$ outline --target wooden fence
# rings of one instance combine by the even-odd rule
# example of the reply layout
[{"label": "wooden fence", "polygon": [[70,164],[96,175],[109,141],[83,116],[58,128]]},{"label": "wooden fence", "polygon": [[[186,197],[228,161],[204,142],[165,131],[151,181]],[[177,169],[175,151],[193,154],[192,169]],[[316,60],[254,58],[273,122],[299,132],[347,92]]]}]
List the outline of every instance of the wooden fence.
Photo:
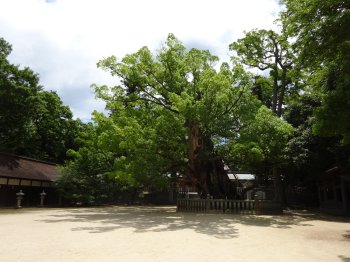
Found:
[{"label": "wooden fence", "polygon": [[235,200],[213,199],[178,199],[177,204],[177,212],[186,212],[209,213],[222,213],[245,214],[280,214],[283,212],[280,204],[272,201],[264,200]]}]

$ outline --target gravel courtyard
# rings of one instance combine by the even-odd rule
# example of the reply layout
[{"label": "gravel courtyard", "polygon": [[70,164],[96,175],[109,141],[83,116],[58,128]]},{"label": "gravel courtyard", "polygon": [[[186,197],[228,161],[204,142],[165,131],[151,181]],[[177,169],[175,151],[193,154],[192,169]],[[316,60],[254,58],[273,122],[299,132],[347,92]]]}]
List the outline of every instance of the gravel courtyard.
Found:
[{"label": "gravel courtyard", "polygon": [[113,206],[115,207],[91,208],[43,209],[0,210],[0,261],[135,261],[209,261],[213,262],[224,261],[350,261],[350,220],[346,219],[319,216],[310,213],[288,214],[281,216],[258,216],[176,213],[175,207],[134,207]]}]

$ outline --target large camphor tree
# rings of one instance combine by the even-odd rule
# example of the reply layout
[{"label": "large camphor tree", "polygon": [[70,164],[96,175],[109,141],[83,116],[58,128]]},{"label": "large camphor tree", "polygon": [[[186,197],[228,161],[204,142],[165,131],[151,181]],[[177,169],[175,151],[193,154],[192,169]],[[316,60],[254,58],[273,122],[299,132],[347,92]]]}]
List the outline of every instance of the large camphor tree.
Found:
[{"label": "large camphor tree", "polygon": [[236,198],[236,193],[231,187],[225,168],[225,158],[231,153],[219,149],[229,142],[237,140],[240,136],[240,131],[245,129],[255,121],[258,111],[261,117],[275,117],[267,110],[260,110],[263,105],[250,91],[253,84],[251,76],[245,72],[241,66],[237,66],[232,69],[225,63],[218,70],[216,66],[218,59],[207,51],[195,49],[189,50],[170,33],[164,45],[156,54],[152,54],[146,46],[137,52],[126,56],[119,62],[114,55],[101,61],[97,64],[118,78],[119,84],[113,87],[95,86],[97,96],[107,102],[108,116],[96,113],[94,118],[99,126],[104,126],[105,132],[100,137],[100,143],[115,153],[115,163],[111,173],[118,179],[141,182],[145,185],[167,174],[182,174],[198,191],[202,198],[209,194],[217,198]]}]

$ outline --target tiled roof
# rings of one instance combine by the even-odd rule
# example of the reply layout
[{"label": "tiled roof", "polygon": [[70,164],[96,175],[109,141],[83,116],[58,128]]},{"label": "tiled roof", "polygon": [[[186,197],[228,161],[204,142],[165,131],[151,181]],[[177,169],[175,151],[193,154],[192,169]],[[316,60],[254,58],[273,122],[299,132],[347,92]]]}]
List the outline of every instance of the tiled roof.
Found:
[{"label": "tiled roof", "polygon": [[23,157],[11,155],[0,153],[0,176],[3,177],[17,178],[26,179],[46,181],[55,181],[60,175],[58,170],[56,164],[51,163]]}]

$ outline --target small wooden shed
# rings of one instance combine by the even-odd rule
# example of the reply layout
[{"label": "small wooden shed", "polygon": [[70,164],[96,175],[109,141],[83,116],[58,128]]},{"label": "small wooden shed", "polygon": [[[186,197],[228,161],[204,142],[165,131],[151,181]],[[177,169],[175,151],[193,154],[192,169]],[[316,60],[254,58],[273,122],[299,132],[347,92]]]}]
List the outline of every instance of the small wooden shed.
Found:
[{"label": "small wooden shed", "polygon": [[37,206],[40,202],[40,193],[45,192],[46,194],[44,203],[47,205],[57,205],[59,201],[59,197],[53,186],[54,182],[60,175],[59,171],[56,164],[29,158],[2,153],[0,153],[0,206],[14,206],[16,202],[16,193],[21,190],[25,194],[22,202],[22,206]]}]

